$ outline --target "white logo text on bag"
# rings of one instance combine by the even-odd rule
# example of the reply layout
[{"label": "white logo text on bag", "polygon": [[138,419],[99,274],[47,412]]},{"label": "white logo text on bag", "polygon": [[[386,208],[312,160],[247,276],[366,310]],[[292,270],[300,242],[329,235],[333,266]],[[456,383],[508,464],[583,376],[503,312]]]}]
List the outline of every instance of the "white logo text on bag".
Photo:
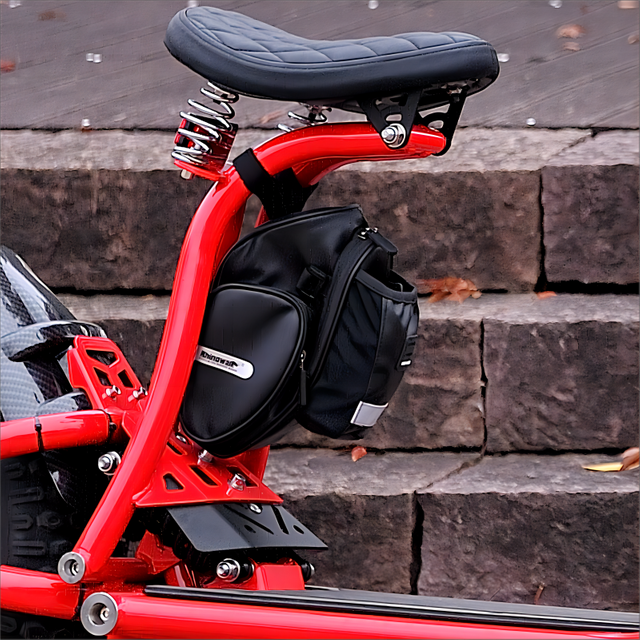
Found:
[{"label": "white logo text on bag", "polygon": [[195,361],[234,375],[242,379],[248,379],[253,375],[254,369],[253,365],[249,362],[232,355],[217,351],[198,345]]}]

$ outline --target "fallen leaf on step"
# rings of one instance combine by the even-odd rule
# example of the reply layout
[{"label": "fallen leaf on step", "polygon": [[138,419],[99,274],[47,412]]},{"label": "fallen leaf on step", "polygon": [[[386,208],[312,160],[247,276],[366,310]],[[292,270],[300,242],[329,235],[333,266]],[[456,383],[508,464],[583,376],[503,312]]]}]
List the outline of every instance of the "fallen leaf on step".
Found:
[{"label": "fallen leaf on step", "polygon": [[536,293],[538,299],[546,299],[552,297],[556,297],[557,295],[555,292],[551,291],[544,291],[540,292]]},{"label": "fallen leaf on step", "polygon": [[266,125],[270,124],[274,121],[280,119],[285,118],[289,109],[285,107],[281,107],[281,108],[271,111],[260,117],[259,122],[260,125]]},{"label": "fallen leaf on step", "polygon": [[576,42],[571,41],[563,44],[563,50],[572,51],[576,52],[581,50],[581,49],[580,45]]},{"label": "fallen leaf on step", "polygon": [[577,24],[567,24],[569,25],[564,25],[558,28],[555,35],[559,38],[578,38],[583,36],[586,32],[585,28]]},{"label": "fallen leaf on step", "polygon": [[357,446],[352,449],[351,454],[352,459],[355,463],[356,462],[367,454],[367,450],[362,446]]},{"label": "fallen leaf on step", "polygon": [[616,472],[621,470],[622,466],[622,462],[614,462],[610,463],[602,463],[590,465],[582,465],[582,468],[588,470],[592,471],[607,472]]},{"label": "fallen leaf on step", "polygon": [[621,470],[633,469],[640,466],[640,448],[634,447],[625,451],[622,455],[622,465]]},{"label": "fallen leaf on step", "polygon": [[4,73],[11,72],[15,70],[15,62],[11,60],[2,59],[1,61],[0,59],[0,72]]},{"label": "fallen leaf on step", "polygon": [[448,300],[462,302],[470,296],[474,298],[479,298],[482,294],[471,281],[455,277],[448,277],[439,279],[425,279],[417,281],[418,293],[423,294],[432,293],[428,300],[432,303],[444,300]]},{"label": "fallen leaf on step", "polygon": [[605,472],[616,472],[638,468],[640,465],[640,448],[634,447],[626,450],[622,455],[622,462],[613,462],[590,465],[583,465],[583,468],[587,470]]},{"label": "fallen leaf on step", "polygon": [[52,10],[48,10],[42,12],[38,14],[38,20],[43,21],[54,20],[58,19],[59,20],[64,20],[66,17],[65,13],[61,11]]}]

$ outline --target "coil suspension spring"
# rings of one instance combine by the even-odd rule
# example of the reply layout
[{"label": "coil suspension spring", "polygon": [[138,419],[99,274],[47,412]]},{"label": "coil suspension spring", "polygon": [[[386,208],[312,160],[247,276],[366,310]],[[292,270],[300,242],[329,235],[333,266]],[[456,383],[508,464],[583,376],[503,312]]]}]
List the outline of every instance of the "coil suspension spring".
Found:
[{"label": "coil suspension spring", "polygon": [[[321,106],[315,106],[304,104],[302,105],[307,108],[309,114],[305,115],[298,114],[292,111],[287,112],[288,117],[298,122],[302,123],[302,126],[311,126],[327,122],[327,117],[325,111],[329,112],[333,110],[329,107]],[[290,132],[294,130],[294,127],[282,123],[277,125],[278,129],[285,132]]]},{"label": "coil suspension spring", "polygon": [[174,160],[188,164],[198,173],[197,167],[217,173],[221,171],[228,156],[237,131],[237,125],[231,122],[236,113],[231,105],[238,101],[238,94],[224,90],[209,82],[206,87],[201,88],[199,92],[214,102],[211,107],[189,98],[188,103],[196,112],[180,112],[182,121],[175,138],[175,146],[171,155]]}]

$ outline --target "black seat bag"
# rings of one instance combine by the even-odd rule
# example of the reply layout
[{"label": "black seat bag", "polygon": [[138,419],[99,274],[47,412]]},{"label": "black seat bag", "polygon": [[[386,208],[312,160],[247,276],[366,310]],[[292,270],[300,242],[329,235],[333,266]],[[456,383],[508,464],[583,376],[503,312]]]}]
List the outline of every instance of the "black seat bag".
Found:
[{"label": "black seat bag", "polygon": [[181,411],[182,426],[193,439],[216,456],[228,457],[275,441],[297,421],[311,431],[335,438],[359,438],[375,423],[389,401],[410,362],[417,331],[418,315],[416,290],[390,268],[396,248],[377,231],[369,228],[358,205],[294,213],[266,223],[237,243],[223,260],[210,295],[196,356]]}]

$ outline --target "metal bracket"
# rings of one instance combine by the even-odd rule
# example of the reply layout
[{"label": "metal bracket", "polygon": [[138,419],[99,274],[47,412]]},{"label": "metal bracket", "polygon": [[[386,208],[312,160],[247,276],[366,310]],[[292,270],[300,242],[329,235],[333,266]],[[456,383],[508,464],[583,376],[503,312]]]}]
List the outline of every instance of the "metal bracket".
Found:
[{"label": "metal bracket", "polygon": [[[458,123],[468,90],[464,87],[449,92],[449,106],[447,112],[438,112],[429,114],[423,117],[419,114],[420,106],[421,90],[407,94],[396,104],[385,104],[375,98],[360,99],[359,104],[369,121],[374,127],[388,147],[394,149],[399,149],[405,146],[409,139],[413,125],[418,124],[427,126],[435,121],[443,121],[443,126],[439,131],[443,134],[446,140],[446,145],[442,151],[433,155],[440,156],[445,154],[450,148],[453,136]],[[390,121],[390,117],[399,115],[401,119]],[[429,106],[425,105],[423,109]]]},{"label": "metal bracket", "polygon": [[433,122],[441,120],[443,125],[440,131],[444,136],[446,140],[446,144],[443,150],[432,155],[437,156],[442,156],[449,150],[451,145],[453,136],[457,126],[466,97],[468,89],[466,87],[461,89],[458,93],[452,93],[449,102],[449,106],[447,112],[438,112],[429,114],[424,117],[417,116],[416,123],[427,126]]},{"label": "metal bracket", "polygon": [[[387,146],[393,149],[398,149],[404,147],[408,141],[417,113],[421,90],[417,90],[402,97],[398,104],[384,104],[376,98],[363,98],[358,100],[359,105],[369,121],[380,135]],[[400,115],[400,120],[389,121],[388,117]]]}]

